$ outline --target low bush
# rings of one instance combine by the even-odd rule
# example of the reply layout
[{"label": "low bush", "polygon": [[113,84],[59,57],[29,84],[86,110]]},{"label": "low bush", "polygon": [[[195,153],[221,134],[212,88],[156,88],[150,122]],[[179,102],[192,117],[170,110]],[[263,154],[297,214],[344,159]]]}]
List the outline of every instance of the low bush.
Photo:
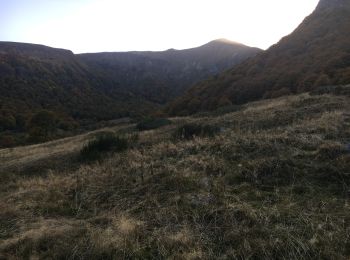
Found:
[{"label": "low bush", "polygon": [[171,124],[171,121],[165,118],[148,118],[143,120],[136,125],[136,128],[140,131],[150,130],[159,128],[163,126]]},{"label": "low bush", "polygon": [[0,135],[0,148],[4,148],[11,147],[15,146],[16,142],[15,138],[11,135],[9,134],[5,135],[7,134],[3,135]]},{"label": "low bush", "polygon": [[346,153],[347,153],[347,147],[339,143],[325,143],[320,146],[317,152],[317,157],[322,160],[333,160],[342,155]]},{"label": "low bush", "polygon": [[325,86],[319,87],[309,93],[312,95],[321,95],[328,94],[337,95],[341,95],[350,96],[350,85],[340,85],[336,86]]},{"label": "low bush", "polygon": [[176,139],[191,139],[196,136],[201,137],[212,137],[216,135],[220,130],[220,128],[216,126],[191,123],[190,124],[186,124],[181,126],[177,128],[173,134],[173,138]]},{"label": "low bush", "polygon": [[194,118],[209,117],[215,117],[224,115],[230,113],[232,113],[240,111],[243,107],[244,106],[238,105],[230,105],[226,106],[220,107],[213,111],[207,112],[209,111],[203,112],[199,112],[193,115]]},{"label": "low bush", "polygon": [[113,152],[120,152],[125,151],[128,147],[128,140],[125,138],[118,136],[113,133],[104,133],[100,135],[99,135],[92,140],[88,142],[88,144],[84,146],[80,152],[80,156],[81,160],[86,161],[90,161],[99,160],[106,154],[104,153]]}]

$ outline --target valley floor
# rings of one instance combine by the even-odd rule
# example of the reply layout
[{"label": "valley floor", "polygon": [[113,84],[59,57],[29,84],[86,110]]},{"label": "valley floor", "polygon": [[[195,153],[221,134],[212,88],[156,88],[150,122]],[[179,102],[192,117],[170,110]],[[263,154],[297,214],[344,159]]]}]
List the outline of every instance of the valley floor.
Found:
[{"label": "valley floor", "polygon": [[[172,124],[155,130],[137,132],[133,125],[112,128],[103,130],[125,135],[139,135],[126,152],[105,155],[105,159],[94,163],[83,163],[78,160],[79,149],[98,132],[38,145],[0,150],[0,259],[246,259],[307,259],[311,258],[332,259],[350,259],[350,96],[302,94],[246,104],[240,107],[184,118],[171,118]],[[189,123],[221,129],[215,136],[201,136],[187,139],[175,137],[173,133],[182,125]]]}]

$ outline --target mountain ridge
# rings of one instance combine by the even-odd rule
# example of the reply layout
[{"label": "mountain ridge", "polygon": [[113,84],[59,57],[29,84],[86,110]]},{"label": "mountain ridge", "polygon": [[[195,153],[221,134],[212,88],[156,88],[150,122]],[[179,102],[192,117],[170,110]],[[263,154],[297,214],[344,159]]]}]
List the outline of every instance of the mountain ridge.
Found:
[{"label": "mountain ridge", "polygon": [[[331,84],[345,84],[350,82],[350,39],[349,35],[350,21],[350,13],[349,2],[339,1],[322,0],[311,15],[305,18],[303,22],[289,35],[283,38],[276,44],[272,46],[266,51],[248,59],[232,69],[200,83],[191,88],[181,97],[170,104],[167,110],[170,114],[182,115],[194,113],[199,111],[212,110],[222,106],[234,104],[239,104],[259,99],[309,91],[319,86]],[[335,8],[328,9],[323,7],[333,3]]]},{"label": "mountain ridge", "polygon": [[[199,81],[232,67],[249,57],[253,56],[262,50],[231,42],[219,42],[215,40],[201,46],[182,50],[148,51],[111,52],[80,54],[76,55],[95,71],[102,72],[109,82],[114,82],[115,84],[108,87],[112,89],[121,84],[120,79],[127,83],[127,85],[153,102],[160,103],[165,103],[171,99],[179,95],[192,85]],[[161,96],[149,95],[155,85],[157,88],[156,92],[162,93]],[[137,69],[133,76],[128,75],[129,71],[134,71],[136,67]]]},{"label": "mountain ridge", "polygon": [[350,7],[350,5],[349,1],[345,0],[320,0],[316,8],[317,9],[332,8],[339,8]]},{"label": "mountain ridge", "polygon": [[122,117],[139,117],[148,115],[159,110],[160,105],[181,94],[194,83],[234,65],[251,55],[255,55],[260,50],[242,46],[234,47],[217,44],[221,50],[214,53],[209,49],[195,48],[183,51],[153,52],[103,53],[77,55],[69,50],[48,47],[43,45],[9,42],[0,42],[0,147],[3,139],[5,144],[18,143],[12,136],[27,136],[25,131],[29,131],[28,123],[35,114],[44,109],[52,112],[61,120],[62,129],[70,129],[76,125],[90,125],[100,121],[116,119]]}]

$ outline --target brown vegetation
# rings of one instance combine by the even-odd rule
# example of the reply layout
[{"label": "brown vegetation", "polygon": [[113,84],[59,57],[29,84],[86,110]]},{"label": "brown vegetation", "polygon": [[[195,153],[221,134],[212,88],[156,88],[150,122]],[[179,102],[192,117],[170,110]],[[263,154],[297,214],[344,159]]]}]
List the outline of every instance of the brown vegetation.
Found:
[{"label": "brown vegetation", "polygon": [[[57,168],[55,164],[67,155],[75,157],[87,139],[87,135],[35,146],[1,150],[0,178],[0,258],[19,259],[39,258],[44,259],[241,259],[249,258],[260,259],[307,259],[311,258],[332,259],[348,259],[350,255],[350,210],[349,206],[350,132],[350,99],[346,96],[304,94],[246,104],[232,111],[222,111],[195,117],[170,119],[174,123],[158,129],[140,132],[137,143],[123,152],[108,156],[102,161],[70,167]],[[172,134],[185,124],[209,126],[221,129],[216,135],[195,136],[189,139],[174,139]],[[30,161],[34,165],[44,159],[47,152],[46,164],[29,173],[27,168],[22,166]],[[118,133],[128,133],[132,135],[135,127],[110,129]],[[73,148],[52,156],[55,150],[59,150],[60,145]],[[42,156],[36,158],[27,154],[32,150]],[[1,167],[3,162],[12,162],[10,167]]]}]

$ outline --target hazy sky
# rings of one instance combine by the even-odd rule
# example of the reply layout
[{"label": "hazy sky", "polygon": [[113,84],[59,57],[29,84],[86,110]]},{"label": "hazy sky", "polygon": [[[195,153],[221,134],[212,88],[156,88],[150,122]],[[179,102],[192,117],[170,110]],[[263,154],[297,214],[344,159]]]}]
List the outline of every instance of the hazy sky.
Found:
[{"label": "hazy sky", "polygon": [[217,38],[225,38],[252,46],[266,48],[275,43],[282,37],[292,32],[303,19],[313,11],[317,4],[318,0],[0,0],[0,15],[1,19],[0,36],[0,41],[12,41],[38,43],[50,46],[69,49],[76,53],[87,52],[145,50],[163,50],[171,48],[181,49],[198,46]]}]

